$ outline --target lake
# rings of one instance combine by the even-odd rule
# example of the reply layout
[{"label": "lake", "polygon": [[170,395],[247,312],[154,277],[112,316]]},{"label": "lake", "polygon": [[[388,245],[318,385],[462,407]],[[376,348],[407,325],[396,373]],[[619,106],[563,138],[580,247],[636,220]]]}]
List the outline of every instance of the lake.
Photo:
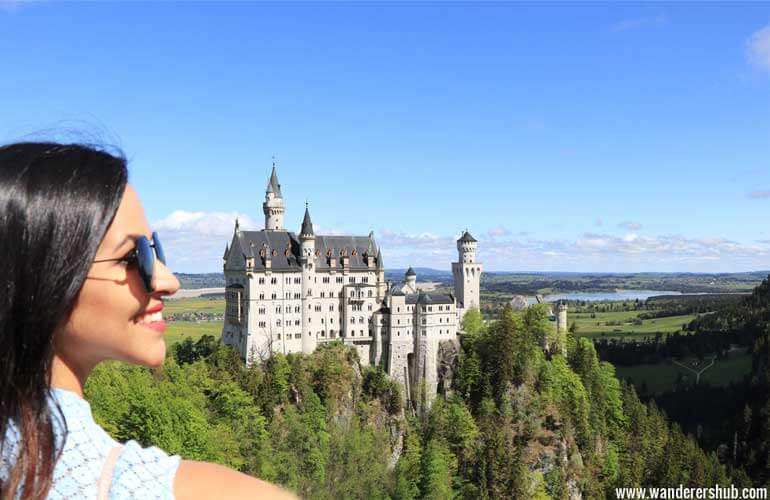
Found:
[{"label": "lake", "polygon": [[[637,290],[616,290],[613,292],[579,292],[545,295],[543,299],[547,302],[555,302],[559,300],[564,300],[575,301],[579,300],[586,301],[617,301],[634,300],[638,299],[643,301],[653,296],[668,295],[682,295],[682,293],[677,291]],[[529,303],[536,303],[535,297],[528,297]]]}]

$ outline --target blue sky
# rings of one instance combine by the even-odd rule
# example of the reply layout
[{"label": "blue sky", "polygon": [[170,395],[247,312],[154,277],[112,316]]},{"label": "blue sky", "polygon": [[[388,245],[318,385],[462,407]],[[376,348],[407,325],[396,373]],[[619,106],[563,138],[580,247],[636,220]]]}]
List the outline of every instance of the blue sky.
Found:
[{"label": "blue sky", "polygon": [[735,271],[770,269],[770,4],[564,3],[517,4],[341,3],[76,3],[0,1],[0,142],[32,138],[90,138],[119,145],[130,159],[131,179],[143,198],[149,220],[163,233],[174,269],[187,272],[217,271],[237,213],[245,226],[260,228],[265,186],[274,154],[287,205],[286,225],[297,231],[307,199],[318,231],[363,234],[375,231],[388,267],[423,266],[446,269],[456,255],[453,239],[466,226],[479,241],[479,256],[489,270],[590,271]]}]

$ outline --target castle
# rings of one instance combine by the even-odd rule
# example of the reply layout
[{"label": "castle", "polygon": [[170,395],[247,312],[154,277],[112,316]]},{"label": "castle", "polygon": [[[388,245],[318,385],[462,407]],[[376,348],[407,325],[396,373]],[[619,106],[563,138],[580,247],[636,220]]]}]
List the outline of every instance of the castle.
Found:
[{"label": "castle", "polygon": [[383,366],[388,375],[402,383],[408,402],[412,391],[424,385],[428,405],[435,397],[438,381],[438,352],[441,341],[456,339],[463,315],[471,307],[479,308],[479,289],[482,264],[476,261],[476,241],[466,230],[457,241],[458,261],[452,264],[455,294],[433,294],[418,290],[415,271],[410,267],[400,284],[385,283],[382,253],[371,232],[366,236],[315,235],[307,205],[299,234],[287,231],[284,225],[284,201],[274,164],[263,204],[265,229],[257,231],[241,230],[236,219],[233,237],[223,256],[226,285],[226,315],[221,339],[223,343],[235,346],[246,363],[268,358],[272,353],[311,353],[320,343],[340,341],[355,348],[362,363]]}]

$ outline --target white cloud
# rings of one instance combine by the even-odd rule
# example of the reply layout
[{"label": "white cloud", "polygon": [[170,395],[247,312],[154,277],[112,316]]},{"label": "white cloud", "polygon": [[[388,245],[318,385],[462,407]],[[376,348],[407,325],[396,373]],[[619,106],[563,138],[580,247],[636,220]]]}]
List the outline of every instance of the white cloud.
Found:
[{"label": "white cloud", "polygon": [[212,272],[221,270],[222,257],[225,245],[229,244],[234,228],[235,219],[238,218],[241,229],[248,230],[259,229],[263,227],[247,215],[234,212],[210,212],[178,210],[153,223],[153,229],[158,231],[166,253],[170,267],[177,272]]},{"label": "white cloud", "polygon": [[[600,233],[587,233],[572,239],[538,239],[530,234],[512,233],[501,227],[488,231],[500,235],[495,237],[488,235],[479,238],[478,257],[488,271],[520,270],[539,271],[630,271],[651,270],[716,271],[766,268],[770,257],[770,239],[743,243],[720,237],[704,238],[688,238],[680,235],[642,236],[633,231],[621,236]],[[179,272],[221,272],[223,248],[231,240],[235,218],[239,218],[240,228],[248,230],[259,230],[263,225],[246,215],[234,212],[210,212],[177,210],[153,224],[164,244],[171,268]],[[386,268],[413,266],[450,270],[450,264],[457,259],[456,240],[461,234],[443,235],[430,232],[409,233],[380,228],[375,234],[378,243],[382,249]],[[344,229],[313,227],[321,234],[350,234]]]},{"label": "white cloud", "polygon": [[770,199],[770,190],[757,190],[759,191],[754,191],[747,193],[747,197],[750,199]]},{"label": "white cloud", "polygon": [[[558,239],[546,240],[518,237],[480,239],[478,245],[478,257],[487,270],[590,271],[653,271],[657,270],[682,271],[718,271],[765,268],[770,252],[770,241],[758,241],[751,243],[742,243],[720,237],[702,238],[689,238],[679,235],[642,236],[632,232],[621,236],[599,233],[586,233],[572,240]],[[448,270],[456,257],[455,236],[410,235],[384,230],[378,240],[382,247],[387,267],[404,267],[408,265]]]},{"label": "white cloud", "polygon": [[510,230],[503,225],[499,225],[490,229],[487,233],[489,237],[495,238],[510,235]]},{"label": "white cloud", "polygon": [[622,20],[611,26],[612,31],[620,32],[640,28],[661,26],[667,22],[667,18],[662,15],[643,17]]},{"label": "white cloud", "polygon": [[770,71],[770,23],[768,25],[757,31],[750,36],[747,42],[747,47],[748,57],[751,63],[762,69]]},{"label": "white cloud", "polygon": [[630,231],[636,231],[642,228],[643,227],[641,223],[628,221],[618,224],[618,227],[626,229]]}]

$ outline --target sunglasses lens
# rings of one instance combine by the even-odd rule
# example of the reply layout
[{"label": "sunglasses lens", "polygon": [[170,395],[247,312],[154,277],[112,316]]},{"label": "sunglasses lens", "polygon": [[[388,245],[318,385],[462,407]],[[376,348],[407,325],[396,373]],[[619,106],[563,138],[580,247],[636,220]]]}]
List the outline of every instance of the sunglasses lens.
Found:
[{"label": "sunglasses lens", "polygon": [[158,232],[153,232],[152,236],[153,244],[157,258],[165,265],[166,263],[166,259],[164,251],[158,236]]},{"label": "sunglasses lens", "polygon": [[152,280],[154,268],[154,256],[152,248],[147,238],[142,236],[136,239],[136,246],[137,264],[138,270],[146,290],[149,292],[153,292],[153,285]]}]

